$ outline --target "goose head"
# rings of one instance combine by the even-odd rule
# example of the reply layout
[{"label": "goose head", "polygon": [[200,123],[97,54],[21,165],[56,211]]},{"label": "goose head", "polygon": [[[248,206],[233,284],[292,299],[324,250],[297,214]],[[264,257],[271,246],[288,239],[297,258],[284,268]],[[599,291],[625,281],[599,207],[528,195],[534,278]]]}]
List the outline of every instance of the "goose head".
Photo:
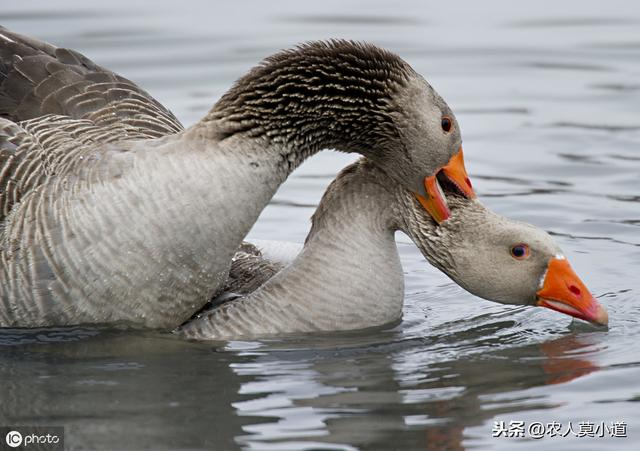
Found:
[{"label": "goose head", "polygon": [[410,197],[405,193],[406,204],[411,211],[405,230],[419,247],[429,262],[443,271],[464,289],[481,298],[505,304],[515,304],[545,307],[596,324],[605,325],[609,322],[607,312],[597,301],[571,267],[565,255],[548,233],[532,225],[503,217],[488,210],[476,199],[467,199],[457,196],[449,196],[452,218],[436,228],[430,218],[426,216]]},{"label": "goose head", "polygon": [[238,80],[213,108],[203,122],[215,124],[214,131],[220,140],[233,136],[260,141],[264,146],[280,148],[287,157],[282,159],[289,168],[294,167],[310,154],[325,148],[361,153],[385,171],[394,183],[410,191],[436,222],[443,223],[451,214],[439,182],[444,178],[470,199],[475,196],[464,165],[459,125],[451,109],[423,77],[413,70],[409,64],[393,53],[370,44],[343,40],[332,40],[307,43],[293,49],[283,51],[269,57]]}]

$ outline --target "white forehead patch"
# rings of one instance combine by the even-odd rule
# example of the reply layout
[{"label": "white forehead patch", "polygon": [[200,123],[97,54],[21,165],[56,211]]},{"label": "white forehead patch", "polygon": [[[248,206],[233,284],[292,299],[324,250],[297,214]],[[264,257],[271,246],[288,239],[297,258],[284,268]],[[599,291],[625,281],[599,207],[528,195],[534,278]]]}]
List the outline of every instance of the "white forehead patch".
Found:
[{"label": "white forehead patch", "polygon": [[545,269],[545,270],[540,279],[539,282],[538,290],[541,290],[543,287],[544,283],[547,273],[548,269]]},{"label": "white forehead patch", "polygon": [[562,254],[556,254],[555,257],[555,259],[561,260],[565,260],[567,258]]}]

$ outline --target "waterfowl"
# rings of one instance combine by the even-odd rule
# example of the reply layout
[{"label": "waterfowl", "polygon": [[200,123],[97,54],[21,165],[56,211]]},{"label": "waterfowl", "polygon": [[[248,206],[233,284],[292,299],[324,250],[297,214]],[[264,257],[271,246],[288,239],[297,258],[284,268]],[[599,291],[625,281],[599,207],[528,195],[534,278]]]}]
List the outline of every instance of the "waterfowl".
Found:
[{"label": "waterfowl", "polygon": [[452,111],[427,82],[399,57],[374,45],[341,40],[308,43],[273,55],[241,77],[200,122],[184,130],[175,117],[135,84],[99,66],[75,51],[60,48],[1,28],[0,33],[0,315],[0,326],[28,327],[124,321],[150,327],[171,329],[185,321],[224,285],[236,249],[279,186],[304,159],[325,148],[361,153],[390,174],[388,180],[411,191],[439,223],[451,215],[437,180],[445,178],[469,197],[475,196],[464,167],[459,126]]},{"label": "waterfowl", "polygon": [[[482,298],[502,303],[544,306],[598,324],[608,324],[607,314],[571,268],[562,252],[549,234],[531,225],[502,217],[485,208],[476,200],[449,195],[452,217],[439,226],[426,214],[410,192],[390,182],[387,175],[374,164],[363,159],[344,170],[329,187],[312,219],[312,226],[301,252],[289,265],[264,257],[256,247],[245,246],[235,257],[226,291],[221,300],[176,330],[180,336],[191,339],[233,339],[285,333],[358,329],[389,323],[400,318],[403,304],[403,274],[394,238],[395,230],[401,230],[409,236],[429,262],[468,291]],[[234,291],[242,296],[230,296]]]}]

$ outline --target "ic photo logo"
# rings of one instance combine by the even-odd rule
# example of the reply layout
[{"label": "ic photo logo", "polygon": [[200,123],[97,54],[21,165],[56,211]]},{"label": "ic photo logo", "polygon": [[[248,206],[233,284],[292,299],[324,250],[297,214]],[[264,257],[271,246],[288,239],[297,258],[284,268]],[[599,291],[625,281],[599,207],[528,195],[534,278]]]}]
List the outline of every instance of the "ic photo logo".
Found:
[{"label": "ic photo logo", "polygon": [[[9,427],[0,427],[0,449],[7,449],[4,444],[10,448],[31,449],[41,449],[49,451],[62,451],[64,448],[64,428],[57,426],[25,426],[21,427],[11,426]],[[1,443],[3,435],[5,444]]]},{"label": "ic photo logo", "polygon": [[5,441],[8,446],[12,448],[16,448],[22,444],[23,440],[22,434],[17,431],[13,430],[9,432],[8,432],[5,437]]}]

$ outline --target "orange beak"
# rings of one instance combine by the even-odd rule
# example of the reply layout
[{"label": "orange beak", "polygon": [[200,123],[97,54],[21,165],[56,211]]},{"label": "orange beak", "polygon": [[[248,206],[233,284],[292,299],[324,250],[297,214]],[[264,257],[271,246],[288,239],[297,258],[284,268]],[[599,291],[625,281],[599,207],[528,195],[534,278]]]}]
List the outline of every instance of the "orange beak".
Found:
[{"label": "orange beak", "polygon": [[[437,180],[437,174],[424,178],[425,196],[418,193],[414,193],[421,204],[438,224],[448,219],[451,214],[445,199],[444,194]],[[460,149],[440,171],[468,198],[475,198],[476,196],[465,168],[462,147]]]},{"label": "orange beak", "polygon": [[573,270],[565,258],[554,258],[549,263],[542,287],[537,293],[537,305],[549,308],[595,324],[608,325],[608,315],[605,309],[599,304]]},{"label": "orange beak", "polygon": [[451,213],[446,202],[444,194],[437,180],[436,175],[424,178],[424,185],[426,193],[426,197],[416,193],[415,194],[418,200],[425,209],[438,224],[440,224],[449,218]]},{"label": "orange beak", "polygon": [[466,170],[464,162],[462,145],[460,146],[459,151],[454,155],[446,166],[442,168],[442,171],[447,178],[468,198],[475,198],[476,196]]}]

